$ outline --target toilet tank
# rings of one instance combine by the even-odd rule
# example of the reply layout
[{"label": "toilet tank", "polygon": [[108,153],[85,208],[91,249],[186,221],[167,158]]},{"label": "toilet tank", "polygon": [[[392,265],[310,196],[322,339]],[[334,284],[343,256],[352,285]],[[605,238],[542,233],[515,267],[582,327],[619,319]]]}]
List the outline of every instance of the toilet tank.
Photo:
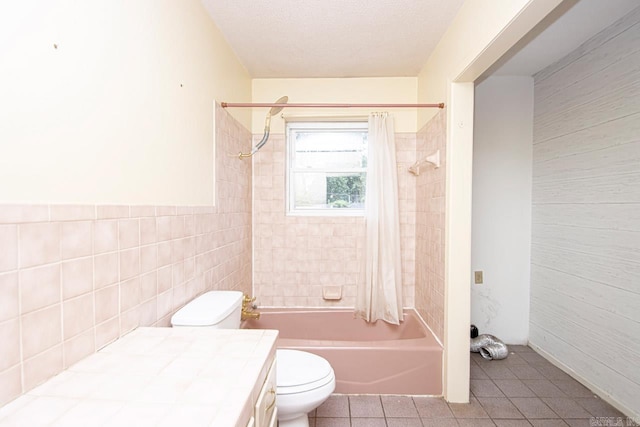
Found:
[{"label": "toilet tank", "polygon": [[177,327],[185,326],[194,327],[208,327],[220,329],[239,329],[241,318],[241,312],[243,293],[239,291],[211,291],[197,297],[188,303],[174,314],[171,319],[172,326]]}]

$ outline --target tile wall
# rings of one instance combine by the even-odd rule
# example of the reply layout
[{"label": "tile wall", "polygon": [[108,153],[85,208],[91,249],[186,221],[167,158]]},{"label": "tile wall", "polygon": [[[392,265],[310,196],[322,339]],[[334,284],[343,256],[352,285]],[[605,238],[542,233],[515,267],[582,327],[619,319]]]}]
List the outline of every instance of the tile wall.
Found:
[{"label": "tile wall", "polygon": [[416,178],[416,193],[415,234],[416,238],[415,255],[415,307],[422,317],[427,323],[438,338],[442,341],[444,329],[444,296],[445,284],[444,280],[445,198],[446,144],[446,110],[440,110],[436,116],[432,119],[418,132],[416,149],[417,159],[422,159],[440,149],[441,166],[437,169],[429,165],[422,167],[420,175]]},{"label": "tile wall", "polygon": [[250,149],[251,134],[222,109],[216,108],[216,149],[217,203],[215,207],[160,206],[46,205],[0,205],[0,406],[34,387],[60,371],[138,326],[168,326],[171,315],[193,297],[210,289],[235,289],[250,293],[252,285],[251,163],[226,155]]},{"label": "tile wall", "polygon": [[[258,299],[258,303],[265,306],[354,307],[365,231],[363,217],[287,216],[285,198],[285,138],[282,133],[270,137],[269,141],[254,158],[254,293]],[[415,160],[416,135],[412,133],[397,133],[396,138],[403,275],[404,306],[414,307],[415,236],[415,177],[406,170]],[[325,301],[322,297],[323,285],[342,285],[344,297],[339,301]],[[263,135],[254,135],[254,142],[259,141]]]}]

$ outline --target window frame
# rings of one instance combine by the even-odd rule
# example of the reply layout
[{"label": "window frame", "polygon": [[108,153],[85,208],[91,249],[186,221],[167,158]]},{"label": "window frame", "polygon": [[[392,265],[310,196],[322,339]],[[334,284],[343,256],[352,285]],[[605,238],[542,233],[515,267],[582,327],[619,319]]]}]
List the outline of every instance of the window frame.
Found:
[{"label": "window frame", "polygon": [[[307,118],[303,120],[293,120],[285,122],[285,145],[286,155],[285,186],[286,216],[322,216],[326,217],[341,216],[353,216],[360,217],[364,216],[364,207],[360,209],[348,208],[350,209],[336,208],[308,209],[295,208],[295,182],[292,176],[297,172],[304,172],[309,170],[294,168],[294,152],[295,154],[293,134],[302,131],[323,131],[327,132],[332,131],[347,131],[351,130],[368,132],[368,123],[367,118],[342,120],[338,119],[316,120]],[[341,169],[318,169],[319,172],[338,173],[365,173],[365,181],[368,168],[363,166],[363,168]]]}]

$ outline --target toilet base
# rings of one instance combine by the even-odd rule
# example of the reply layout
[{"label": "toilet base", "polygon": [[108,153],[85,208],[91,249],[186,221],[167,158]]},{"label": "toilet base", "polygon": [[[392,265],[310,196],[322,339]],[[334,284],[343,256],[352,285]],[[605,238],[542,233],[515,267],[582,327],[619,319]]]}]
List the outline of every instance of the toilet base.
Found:
[{"label": "toilet base", "polygon": [[278,426],[281,427],[309,427],[308,415],[307,414],[303,414],[302,416],[293,419],[285,420],[278,420]]}]

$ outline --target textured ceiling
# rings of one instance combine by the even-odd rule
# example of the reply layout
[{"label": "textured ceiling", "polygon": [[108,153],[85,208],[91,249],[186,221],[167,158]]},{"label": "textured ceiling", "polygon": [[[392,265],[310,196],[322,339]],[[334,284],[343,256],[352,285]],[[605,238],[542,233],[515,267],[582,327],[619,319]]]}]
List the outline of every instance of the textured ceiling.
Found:
[{"label": "textured ceiling", "polygon": [[211,17],[243,64],[254,78],[285,77],[365,77],[416,76],[450,24],[464,0],[260,0],[202,0]]}]

